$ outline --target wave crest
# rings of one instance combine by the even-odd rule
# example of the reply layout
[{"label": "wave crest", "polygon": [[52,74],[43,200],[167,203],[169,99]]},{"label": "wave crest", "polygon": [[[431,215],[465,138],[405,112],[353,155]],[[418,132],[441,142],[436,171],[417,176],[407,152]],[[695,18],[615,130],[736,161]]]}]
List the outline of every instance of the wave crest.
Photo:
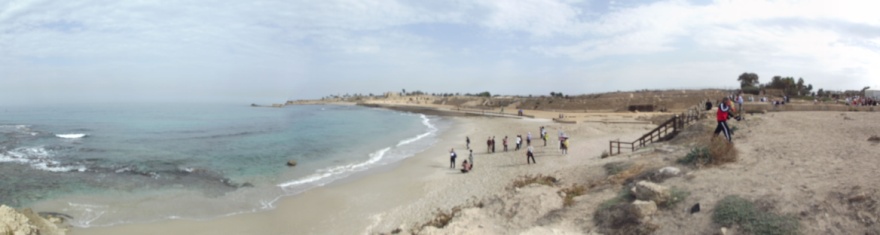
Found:
[{"label": "wave crest", "polygon": [[72,133],[68,134],[55,134],[56,137],[68,139],[76,139],[85,137],[88,134],[80,133]]}]

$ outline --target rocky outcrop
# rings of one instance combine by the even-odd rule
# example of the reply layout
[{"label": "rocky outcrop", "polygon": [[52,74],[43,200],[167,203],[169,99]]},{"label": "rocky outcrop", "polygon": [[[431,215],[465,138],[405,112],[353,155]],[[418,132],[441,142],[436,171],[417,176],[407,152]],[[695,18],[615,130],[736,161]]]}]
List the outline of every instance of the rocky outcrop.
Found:
[{"label": "rocky outcrop", "polygon": [[0,234],[28,235],[33,235],[38,234],[35,226],[31,224],[29,219],[27,217],[16,211],[14,209],[4,205],[0,205]]},{"label": "rocky outcrop", "polygon": [[658,170],[658,173],[667,178],[679,175],[681,172],[682,171],[678,168],[670,166],[666,166],[668,167],[664,167]]},{"label": "rocky outcrop", "polygon": [[635,215],[641,219],[651,216],[657,212],[658,208],[656,203],[652,201],[647,201],[637,200],[632,203],[631,209],[631,213]]},{"label": "rocky outcrop", "polygon": [[648,201],[652,201],[658,204],[663,204],[667,202],[671,199],[670,191],[668,187],[657,184],[647,181],[639,181],[636,185],[632,190],[632,191],[638,200]]},{"label": "rocky outcrop", "polygon": [[292,167],[296,166],[297,165],[297,161],[295,160],[291,160],[287,162],[287,166]]},{"label": "rocky outcrop", "polygon": [[39,216],[30,209],[25,209],[20,212],[12,208],[5,205],[0,205],[0,234],[25,235],[62,235],[66,233],[67,229],[63,228],[59,228],[58,224]]}]

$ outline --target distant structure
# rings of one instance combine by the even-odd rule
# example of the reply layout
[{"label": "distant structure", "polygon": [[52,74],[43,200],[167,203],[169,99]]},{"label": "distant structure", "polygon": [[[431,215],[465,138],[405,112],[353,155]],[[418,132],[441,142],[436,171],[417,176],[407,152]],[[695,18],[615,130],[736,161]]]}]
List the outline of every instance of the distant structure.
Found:
[{"label": "distant structure", "polygon": [[865,92],[865,96],[868,98],[874,99],[875,100],[880,100],[880,90],[866,90]]}]

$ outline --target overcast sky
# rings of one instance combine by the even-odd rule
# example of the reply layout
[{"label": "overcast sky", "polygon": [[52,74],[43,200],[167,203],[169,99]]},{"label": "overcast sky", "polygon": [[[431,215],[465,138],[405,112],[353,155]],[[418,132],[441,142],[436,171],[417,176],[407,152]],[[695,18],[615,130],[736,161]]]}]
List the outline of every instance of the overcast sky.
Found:
[{"label": "overcast sky", "polygon": [[739,87],[736,78],[743,72],[756,72],[765,83],[774,75],[801,77],[818,89],[859,89],[865,86],[880,87],[880,1],[589,1],[567,0],[422,0],[416,1],[370,0],[347,1],[325,0],[303,1],[203,1],[193,0],[159,1],[82,0],[74,1],[0,0],[0,103],[20,103],[59,100],[74,102],[112,101],[198,101],[269,102],[350,93],[380,93],[385,91],[470,92],[490,91],[494,94],[547,94],[552,91],[574,94],[641,89]]}]

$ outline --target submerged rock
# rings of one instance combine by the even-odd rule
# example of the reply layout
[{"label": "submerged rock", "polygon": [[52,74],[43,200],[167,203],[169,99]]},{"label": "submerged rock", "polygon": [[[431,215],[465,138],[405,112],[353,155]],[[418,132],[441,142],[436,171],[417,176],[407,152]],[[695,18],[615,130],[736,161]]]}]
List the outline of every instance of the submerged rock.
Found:
[{"label": "submerged rock", "polygon": [[287,164],[289,167],[293,167],[297,165],[297,161],[295,160],[291,160],[287,162]]}]

